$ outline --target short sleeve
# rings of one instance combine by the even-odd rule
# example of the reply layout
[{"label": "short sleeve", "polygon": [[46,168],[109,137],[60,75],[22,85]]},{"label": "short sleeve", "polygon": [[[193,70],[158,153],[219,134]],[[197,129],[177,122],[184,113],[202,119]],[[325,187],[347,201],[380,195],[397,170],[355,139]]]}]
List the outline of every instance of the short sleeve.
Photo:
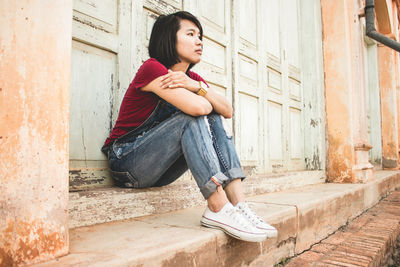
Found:
[{"label": "short sleeve", "polygon": [[138,89],[141,88],[145,86],[155,79],[159,77],[168,73],[168,72],[167,68],[155,59],[154,58],[150,58],[142,64],[142,65],[139,69],[132,83],[133,86]]},{"label": "short sleeve", "polygon": [[187,72],[189,73],[189,77],[194,80],[199,81],[200,81],[204,82],[207,86],[208,87],[209,87],[208,83],[198,74],[192,71]]}]

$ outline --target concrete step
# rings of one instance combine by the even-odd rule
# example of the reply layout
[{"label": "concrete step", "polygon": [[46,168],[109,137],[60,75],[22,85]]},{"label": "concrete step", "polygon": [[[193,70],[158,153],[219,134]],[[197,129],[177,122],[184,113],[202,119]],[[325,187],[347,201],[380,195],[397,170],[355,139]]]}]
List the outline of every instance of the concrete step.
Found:
[{"label": "concrete step", "polygon": [[400,191],[395,191],[366,212],[332,235],[311,247],[311,249],[287,261],[284,267],[327,266],[346,266],[350,267],[369,266],[399,266],[398,260],[392,262],[392,255],[399,239],[400,231]]},{"label": "concrete step", "polygon": [[[194,180],[180,180],[170,185],[158,188],[140,189],[125,189],[114,187],[89,190],[90,191],[71,192],[69,196],[69,227],[72,228],[96,224],[113,221],[129,219],[141,216],[164,213],[187,208],[204,205],[205,202]],[[312,184],[324,183],[325,175],[323,171],[303,171],[280,174],[273,174],[266,176],[249,176],[244,183],[244,189],[247,196],[251,196],[264,193],[280,191]]]},{"label": "concrete step", "polygon": [[218,230],[201,227],[199,221],[205,207],[195,207],[169,213],[140,217],[129,220],[70,229],[70,254],[59,259],[36,265],[36,267],[61,266],[198,266],[272,266],[285,258],[302,252],[334,232],[349,221],[377,203],[383,197],[400,185],[400,171],[380,171],[375,174],[375,180],[365,184],[325,184],[311,185],[282,192],[272,193],[255,196],[248,199],[257,213],[279,230],[278,237],[258,243],[250,243],[236,240]]}]

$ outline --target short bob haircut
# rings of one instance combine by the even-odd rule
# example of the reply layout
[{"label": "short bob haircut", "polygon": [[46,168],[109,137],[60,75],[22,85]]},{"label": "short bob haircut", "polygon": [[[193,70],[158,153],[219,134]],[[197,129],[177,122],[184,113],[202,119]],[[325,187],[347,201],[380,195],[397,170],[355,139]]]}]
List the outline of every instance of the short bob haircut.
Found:
[{"label": "short bob haircut", "polygon": [[[201,25],[197,18],[190,13],[185,11],[180,11],[175,13],[167,15],[160,15],[155,22],[153,26],[149,43],[148,51],[151,58],[154,58],[166,67],[168,68],[180,62],[180,60],[176,49],[177,33],[180,28],[180,20],[188,20],[194,23],[198,27],[200,34],[200,40],[202,40],[203,34],[203,30]],[[196,64],[190,64],[187,71],[188,71]]]}]

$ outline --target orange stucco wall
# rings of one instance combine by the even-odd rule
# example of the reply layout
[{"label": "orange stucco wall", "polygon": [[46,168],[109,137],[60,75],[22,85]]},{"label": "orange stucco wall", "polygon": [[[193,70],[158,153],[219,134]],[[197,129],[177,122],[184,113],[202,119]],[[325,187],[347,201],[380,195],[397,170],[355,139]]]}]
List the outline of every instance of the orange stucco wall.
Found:
[{"label": "orange stucco wall", "polygon": [[353,138],[352,115],[351,103],[352,99],[352,81],[351,77],[352,69],[350,58],[352,53],[351,48],[350,35],[348,21],[348,12],[345,0],[334,1],[326,0],[322,0],[323,43],[325,78],[326,115],[328,147],[327,160],[327,177],[328,181],[344,182],[352,182],[352,167],[355,161]]},{"label": "orange stucco wall", "polygon": [[[368,161],[368,151],[371,147],[368,142],[368,132],[366,112],[366,93],[365,74],[366,64],[363,52],[364,38],[363,25],[366,19],[362,17],[361,12],[364,7],[364,1],[349,1],[341,0],[335,1],[321,0],[323,28],[323,42],[326,97],[326,123],[328,152],[327,157],[327,180],[334,182],[363,182],[373,178],[372,166]],[[371,125],[371,127],[381,127],[382,135],[382,164],[384,168],[397,168],[399,159],[398,98],[398,88],[396,84],[399,74],[399,53],[379,43],[378,48],[378,57],[380,96],[382,125]],[[398,1],[384,0],[376,0],[377,28],[383,30],[392,38],[398,39]]]},{"label": "orange stucco wall", "polygon": [[0,266],[15,266],[45,260],[68,252],[68,228],[67,224],[68,196],[68,166],[69,100],[71,45],[72,0],[60,1],[41,1],[19,0],[17,1],[0,1],[0,159]]},{"label": "orange stucco wall", "polygon": [[[394,71],[396,92],[397,98],[396,97],[397,105],[396,103],[397,109],[397,135],[399,139],[400,137],[400,53],[395,52],[394,55],[394,60],[395,67]],[[399,35],[399,7],[398,5],[400,2],[399,0],[395,0],[392,5],[393,7],[392,13],[393,21],[393,28],[394,36],[398,42],[400,40]],[[400,156],[398,152],[398,156],[398,167],[399,165],[400,160]],[[399,140],[398,144],[400,147],[400,141]],[[398,151],[399,153],[400,149],[400,148],[399,146]]]},{"label": "orange stucco wall", "polygon": [[[398,168],[399,156],[399,114],[398,99],[399,53],[379,43],[378,48],[378,54],[379,74],[382,126],[381,124],[382,138],[382,164],[384,168]],[[390,29],[390,32],[384,32],[389,37],[399,40],[398,21],[398,1],[382,0],[376,1],[376,6],[379,11],[377,14],[378,29]]]},{"label": "orange stucco wall", "polygon": [[381,106],[382,124],[382,163],[384,168],[396,168],[398,165],[398,134],[397,111],[397,95],[395,83],[396,73],[395,56],[397,52],[395,52],[391,49],[385,46],[379,45],[378,50],[379,73],[380,83]]}]

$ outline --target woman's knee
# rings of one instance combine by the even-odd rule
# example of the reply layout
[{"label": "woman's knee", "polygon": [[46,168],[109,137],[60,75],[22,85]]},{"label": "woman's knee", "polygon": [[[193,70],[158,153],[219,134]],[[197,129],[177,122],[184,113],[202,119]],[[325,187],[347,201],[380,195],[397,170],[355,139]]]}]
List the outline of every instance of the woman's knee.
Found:
[{"label": "woman's knee", "polygon": [[223,131],[226,135],[229,139],[230,138],[232,137],[232,133],[231,128],[227,121],[223,116],[219,114],[214,113],[207,116],[208,118],[208,123],[209,123],[211,128],[214,132],[217,131]]}]

